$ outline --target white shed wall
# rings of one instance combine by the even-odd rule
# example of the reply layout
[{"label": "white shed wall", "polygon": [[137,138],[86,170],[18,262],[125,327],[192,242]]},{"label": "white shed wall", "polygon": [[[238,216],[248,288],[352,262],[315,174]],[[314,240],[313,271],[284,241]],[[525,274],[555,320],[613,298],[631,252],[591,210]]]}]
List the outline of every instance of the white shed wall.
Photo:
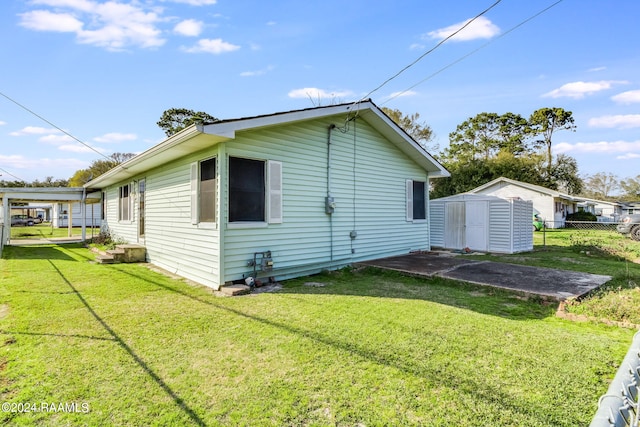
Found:
[{"label": "white shed wall", "polygon": [[[533,249],[532,219],[533,211],[532,203],[521,200],[510,200],[474,195],[461,195],[447,198],[432,200],[430,208],[431,218],[431,244],[435,247],[442,247],[447,249],[460,250],[467,247],[472,250],[487,252],[510,253],[528,251]],[[484,228],[480,226],[484,222]]]}]

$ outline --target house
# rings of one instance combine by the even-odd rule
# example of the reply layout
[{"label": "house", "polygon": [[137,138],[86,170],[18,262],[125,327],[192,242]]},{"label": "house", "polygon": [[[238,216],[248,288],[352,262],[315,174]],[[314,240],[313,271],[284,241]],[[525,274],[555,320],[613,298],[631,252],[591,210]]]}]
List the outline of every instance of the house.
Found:
[{"label": "house", "polygon": [[76,202],[74,203],[52,203],[51,208],[52,212],[51,219],[53,227],[60,228],[66,228],[69,224],[69,219],[71,219],[71,227],[80,227],[83,222],[89,227],[100,227],[102,219],[102,212],[100,204],[92,204],[85,207],[84,212],[81,203]]},{"label": "house", "polygon": [[622,214],[622,204],[617,202],[612,202],[593,199],[585,198],[581,198],[581,200],[577,205],[579,211],[586,211],[596,215],[598,222],[617,222]]},{"label": "house", "polygon": [[431,246],[456,250],[468,249],[475,251],[502,253],[510,253],[524,252],[533,250],[532,216],[533,212],[532,202],[514,198],[508,199],[476,194],[461,194],[432,200],[430,201]]},{"label": "house", "polygon": [[622,203],[621,212],[622,215],[631,215],[635,214],[640,213],[640,202],[624,202],[626,203]]},{"label": "house", "polygon": [[449,176],[449,172],[370,101],[328,106],[217,122],[202,126],[191,126],[86,184],[86,188],[103,191],[104,228],[127,242],[145,244],[148,262],[215,289],[226,283],[254,277],[285,279],[337,268],[360,261],[429,249],[428,187],[430,178]]},{"label": "house", "polygon": [[540,214],[549,228],[560,228],[564,227],[567,214],[573,213],[578,211],[578,203],[582,202],[583,198],[577,197],[536,185],[522,182],[503,177],[500,177],[469,191],[468,193],[490,195],[506,199],[513,198],[519,198],[523,200],[532,201],[534,213]]}]

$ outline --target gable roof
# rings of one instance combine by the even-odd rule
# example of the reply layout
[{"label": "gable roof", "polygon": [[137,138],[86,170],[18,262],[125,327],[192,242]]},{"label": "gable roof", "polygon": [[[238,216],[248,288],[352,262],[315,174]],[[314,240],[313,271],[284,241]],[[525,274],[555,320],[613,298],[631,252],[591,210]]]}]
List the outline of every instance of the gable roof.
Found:
[{"label": "gable roof", "polygon": [[450,176],[448,171],[410,136],[370,100],[360,102],[310,108],[257,116],[225,120],[205,125],[193,125],[173,135],[157,145],[119,165],[84,185],[89,188],[102,188],[127,179],[173,160],[225,141],[234,139],[237,132],[271,127],[279,125],[335,116],[346,116],[364,120],[425,170],[433,178]]},{"label": "gable roof", "polygon": [[537,185],[523,182],[504,177],[500,177],[469,191],[469,193],[477,193],[485,189],[501,184],[509,184],[550,196],[555,198],[559,198],[571,201],[583,201],[585,198],[578,198],[561,192]]}]

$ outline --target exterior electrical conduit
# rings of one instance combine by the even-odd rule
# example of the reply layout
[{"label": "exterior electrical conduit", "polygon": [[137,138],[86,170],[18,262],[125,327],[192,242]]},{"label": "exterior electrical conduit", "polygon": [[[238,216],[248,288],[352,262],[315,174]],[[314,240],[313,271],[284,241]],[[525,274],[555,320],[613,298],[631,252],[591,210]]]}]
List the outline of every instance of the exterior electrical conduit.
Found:
[{"label": "exterior electrical conduit", "polygon": [[614,378],[609,387],[607,393],[599,399],[598,409],[589,427],[640,427],[640,330],[634,336],[631,346]]}]

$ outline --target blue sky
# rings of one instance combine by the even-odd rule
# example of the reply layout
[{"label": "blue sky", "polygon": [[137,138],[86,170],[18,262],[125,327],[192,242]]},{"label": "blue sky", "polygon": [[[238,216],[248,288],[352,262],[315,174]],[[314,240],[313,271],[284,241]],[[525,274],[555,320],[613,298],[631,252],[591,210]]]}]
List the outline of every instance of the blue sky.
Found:
[{"label": "blue sky", "polygon": [[[504,0],[479,19],[375,92],[370,92],[437,44],[441,40],[495,1],[439,0],[374,1],[352,0],[264,1],[216,0],[4,0],[0,8],[0,92],[106,155],[116,152],[140,152],[162,141],[165,134],[155,125],[164,110],[175,107],[204,111],[222,120],[350,101],[369,95],[377,105],[398,109],[407,114],[417,113],[437,133],[435,141],[442,149],[448,145],[448,136],[461,122],[481,112],[518,113],[526,117],[538,108],[559,106],[573,112],[578,131],[557,133],[554,139],[555,150],[577,158],[580,175],[609,172],[623,178],[640,175],[640,25],[640,3],[636,0],[564,0],[521,26],[517,26],[557,1],[553,0]],[[78,169],[86,167],[100,156],[6,98],[0,95],[0,179],[68,178]]]}]

